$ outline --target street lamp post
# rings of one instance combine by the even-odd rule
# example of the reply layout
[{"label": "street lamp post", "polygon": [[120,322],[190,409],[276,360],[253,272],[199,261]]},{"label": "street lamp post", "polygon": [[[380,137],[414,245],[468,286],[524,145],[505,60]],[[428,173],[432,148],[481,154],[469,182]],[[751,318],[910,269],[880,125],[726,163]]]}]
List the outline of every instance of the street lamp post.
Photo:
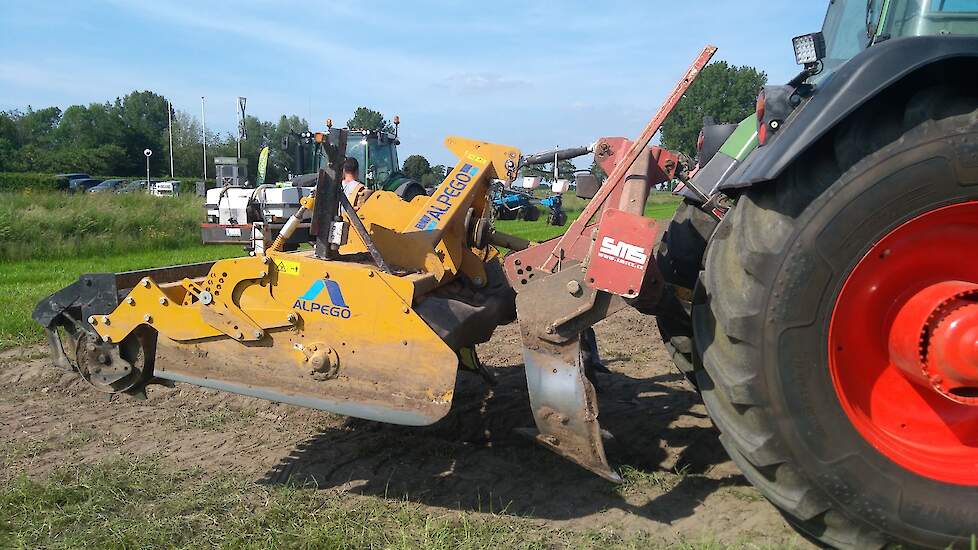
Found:
[{"label": "street lamp post", "polygon": [[146,173],[147,191],[152,192],[151,186],[150,175],[150,158],[153,153],[151,149],[148,148],[144,150],[144,154],[146,159]]},{"label": "street lamp post", "polygon": [[168,101],[168,123],[169,145],[169,157],[170,165],[171,179],[174,178],[174,155],[173,151],[172,128],[172,103]]},{"label": "street lamp post", "polygon": [[206,142],[206,131],[205,112],[204,108],[205,104],[205,97],[201,95],[201,111],[202,133],[203,158],[202,162],[203,168],[203,178],[206,182],[207,176],[207,165]]}]

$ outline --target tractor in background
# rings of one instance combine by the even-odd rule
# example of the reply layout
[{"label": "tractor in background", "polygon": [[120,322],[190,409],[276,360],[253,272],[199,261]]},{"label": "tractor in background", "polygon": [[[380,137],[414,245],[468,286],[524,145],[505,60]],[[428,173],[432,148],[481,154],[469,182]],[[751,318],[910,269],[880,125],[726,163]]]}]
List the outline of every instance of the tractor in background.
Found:
[{"label": "tractor in background", "polygon": [[[206,190],[206,221],[200,225],[203,244],[241,244],[251,250],[274,241],[289,218],[299,210],[301,200],[311,195],[315,185],[316,175],[328,162],[323,139],[332,128],[332,120],[327,118],[327,132],[295,132],[280,145],[283,151],[291,152],[293,159],[292,168],[297,174],[290,174],[288,181],[254,186],[246,182]],[[397,153],[399,117],[394,116],[395,130],[393,134],[378,130],[349,130],[345,156],[357,159],[361,168],[360,178],[368,189],[390,191],[407,201],[426,192],[419,183],[400,172]],[[308,240],[311,217],[308,213],[285,246],[289,251]]]}]

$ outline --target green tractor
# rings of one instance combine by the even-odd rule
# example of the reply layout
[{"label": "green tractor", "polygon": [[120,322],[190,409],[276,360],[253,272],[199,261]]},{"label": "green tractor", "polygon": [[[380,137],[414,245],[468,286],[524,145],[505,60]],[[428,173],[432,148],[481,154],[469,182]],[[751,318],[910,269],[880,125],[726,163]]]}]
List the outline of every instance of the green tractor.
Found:
[{"label": "green tractor", "polygon": [[672,291],[656,312],[661,332],[678,366],[695,383],[730,455],[746,475],[798,530],[819,543],[842,548],[869,548],[895,543],[910,547],[971,548],[978,530],[978,256],[971,253],[978,240],[978,2],[971,0],[832,0],[821,32],[794,38],[795,56],[804,70],[786,86],[765,86],[757,101],[757,113],[739,124],[705,126],[700,142],[698,173],[679,190],[686,198],[662,240],[656,260]]},{"label": "green tractor", "polygon": [[[397,154],[397,147],[400,143],[397,136],[398,117],[394,117],[395,125],[395,132],[391,133],[380,130],[349,129],[346,144],[346,156],[357,160],[361,170],[360,179],[365,186],[372,190],[381,190],[394,192],[403,199],[409,201],[417,196],[425,194],[425,190],[421,184],[401,172]],[[323,147],[325,133],[304,132],[296,136],[300,138],[294,146],[293,152],[295,165],[300,174],[314,174],[326,167],[328,160]],[[328,129],[332,131],[332,122],[327,120]],[[289,143],[283,143],[285,148],[289,148]]]}]

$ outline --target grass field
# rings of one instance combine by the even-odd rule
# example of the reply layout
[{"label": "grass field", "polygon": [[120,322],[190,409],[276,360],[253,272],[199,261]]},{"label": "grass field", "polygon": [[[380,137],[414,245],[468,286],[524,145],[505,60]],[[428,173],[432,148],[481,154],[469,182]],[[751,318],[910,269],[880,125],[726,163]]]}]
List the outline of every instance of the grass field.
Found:
[{"label": "grass field", "polygon": [[[42,482],[20,476],[0,489],[0,547],[21,548],[324,548],[331,549],[364,548],[443,550],[490,548],[537,549],[562,548],[650,548],[654,545],[642,535],[625,538],[599,531],[564,531],[522,518],[490,513],[478,515],[464,512],[434,511],[412,501],[344,494],[308,487],[259,485],[231,474],[206,476],[199,470],[170,471],[156,463],[137,463],[119,459],[94,466],[64,466]],[[720,548],[706,541],[682,546],[691,549]]]},{"label": "grass field", "polygon": [[19,261],[30,259],[99,256],[126,254],[136,251],[171,249],[193,246],[200,243],[199,226],[203,216],[202,199],[192,195],[161,198],[140,193],[124,194],[69,194],[54,192],[21,192],[17,193],[0,193],[0,262]]}]

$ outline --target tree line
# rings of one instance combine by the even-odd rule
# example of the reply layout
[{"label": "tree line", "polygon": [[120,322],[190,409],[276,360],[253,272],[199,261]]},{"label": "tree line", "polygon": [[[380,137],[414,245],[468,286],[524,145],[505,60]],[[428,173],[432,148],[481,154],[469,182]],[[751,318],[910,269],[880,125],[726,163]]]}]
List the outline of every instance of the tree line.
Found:
[{"label": "tree line", "polygon": [[[169,159],[168,112],[171,108],[165,97],[150,91],[134,91],[113,101],[70,106],[62,111],[59,107],[33,108],[0,112],[0,172],[82,172],[101,175],[140,175],[145,171],[144,148],[153,150],[152,171],[155,177],[170,176]],[[241,141],[241,156],[250,159],[249,174],[256,174],[259,150],[266,144],[270,146],[269,178],[285,177],[292,167],[293,158],[278,145],[285,136],[309,130],[308,121],[297,116],[281,116],[277,122],[263,121],[250,115],[245,118],[246,138]],[[187,111],[171,110],[174,177],[202,177],[202,130],[200,121]],[[207,130],[208,175],[213,177],[215,156],[236,156],[237,135]]]},{"label": "tree line", "polygon": [[[168,102],[165,97],[151,91],[134,91],[112,101],[70,106],[63,111],[57,107],[0,111],[0,172],[64,172],[77,171],[100,175],[132,176],[144,173],[144,148],[153,149],[152,173],[159,176],[169,176]],[[705,116],[709,116],[720,122],[738,122],[752,112],[757,92],[767,81],[767,75],[751,67],[736,67],[720,60],[706,67],[662,127],[662,145],[695,157],[696,141]],[[295,115],[282,115],[276,122],[264,121],[250,115],[245,118],[246,138],[241,141],[241,157],[249,158],[249,177],[256,175],[259,150],[266,145],[270,146],[267,180],[280,180],[297,171],[290,153],[279,146],[287,136],[292,142],[299,133],[310,130],[308,121]],[[171,110],[175,177],[200,177],[202,173],[201,122],[187,111]],[[444,178],[448,168],[442,165],[432,166],[422,155],[410,155],[403,161],[402,172],[429,187],[436,185]],[[207,131],[207,172],[213,176],[214,156],[236,156],[237,135]],[[347,122],[347,127],[392,132],[395,127],[377,111],[361,106]],[[553,166],[526,167],[522,175],[553,179]],[[573,179],[574,165],[567,160],[558,165],[559,178]]]}]

